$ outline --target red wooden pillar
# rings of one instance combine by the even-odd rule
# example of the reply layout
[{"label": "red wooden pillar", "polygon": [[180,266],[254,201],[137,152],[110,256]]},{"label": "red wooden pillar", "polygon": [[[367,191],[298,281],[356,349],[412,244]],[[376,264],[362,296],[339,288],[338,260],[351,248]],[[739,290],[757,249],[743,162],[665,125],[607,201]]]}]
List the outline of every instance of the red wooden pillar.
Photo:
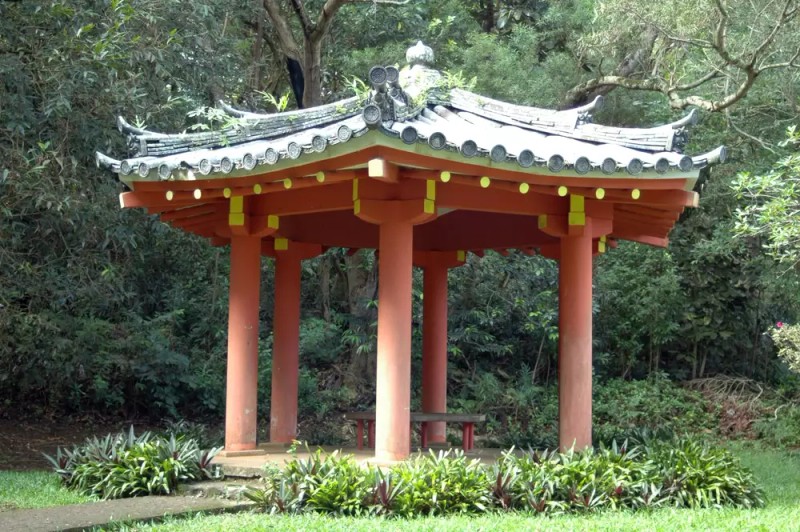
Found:
[{"label": "red wooden pillar", "polygon": [[258,236],[240,235],[233,235],[231,239],[230,266],[229,309],[225,430],[225,451],[251,450],[256,448],[259,309],[261,240]]},{"label": "red wooden pillar", "polygon": [[379,461],[392,461],[405,459],[410,454],[410,392],[411,370],[411,340],[413,225],[409,220],[382,222],[379,229],[379,274],[376,403],[375,456]]},{"label": "red wooden pillar", "polygon": [[298,256],[291,254],[276,253],[275,268],[275,288],[271,392],[270,415],[270,443],[291,443],[297,436],[299,357],[300,295],[301,285],[301,261]]},{"label": "red wooden pillar", "polygon": [[275,257],[275,295],[274,308],[272,370],[270,416],[270,443],[291,443],[297,436],[299,357],[301,275],[301,260],[318,255],[321,251],[321,246],[290,241],[282,238],[275,238],[272,249],[264,250],[270,255]]},{"label": "red wooden pillar", "polygon": [[592,236],[587,219],[587,230],[576,236],[561,236],[559,278],[559,443],[562,451],[570,448],[581,449],[592,446]]},{"label": "red wooden pillar", "polygon": [[[380,462],[403,460],[410,454],[411,327],[412,309],[413,226],[435,217],[435,181],[427,182],[426,197],[402,200],[370,199],[377,191],[373,189],[371,180],[354,180],[353,193],[355,214],[363,220],[379,226],[379,254],[378,325],[377,353],[375,445],[375,459]],[[369,169],[371,178],[396,181],[397,169],[383,160],[372,160]]]},{"label": "red wooden pillar", "polygon": [[[423,340],[422,363],[422,412],[442,413],[447,411],[447,352],[448,332],[447,328],[448,310],[448,271],[451,266],[457,266],[463,262],[456,253],[426,253],[417,255],[424,271],[423,284]],[[427,443],[446,443],[446,424],[442,422],[428,422],[427,427]]]}]

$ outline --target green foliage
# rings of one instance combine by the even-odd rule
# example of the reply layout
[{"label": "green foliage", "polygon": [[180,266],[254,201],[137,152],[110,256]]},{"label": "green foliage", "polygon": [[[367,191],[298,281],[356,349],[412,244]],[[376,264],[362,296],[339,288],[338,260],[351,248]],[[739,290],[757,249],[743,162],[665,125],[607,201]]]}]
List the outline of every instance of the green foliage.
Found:
[{"label": "green foliage", "polygon": [[769,330],[770,335],[777,348],[778,355],[787,365],[792,371],[800,373],[800,325],[779,323]]},{"label": "green foliage", "polygon": [[661,374],[652,379],[627,382],[620,379],[613,379],[595,384],[593,396],[593,423],[594,437],[596,441],[609,443],[614,440],[621,441],[643,430],[680,434],[693,433],[691,434],[713,433],[716,419],[712,408],[699,393],[687,389],[673,383]]},{"label": "green foliage", "polygon": [[800,408],[796,404],[788,403],[784,403],[773,408],[764,418],[755,421],[754,428],[755,433],[759,440],[767,444],[780,448],[797,449],[800,445]]},{"label": "green foliage", "polygon": [[177,437],[173,434],[168,437],[154,435],[148,432],[136,436],[132,426],[128,433],[109,434],[102,438],[96,437],[86,440],[84,444],[68,449],[59,448],[55,456],[45,455],[66,486],[85,496],[95,496],[110,499],[149,495],[173,494],[179,483],[216,477],[218,473],[211,465],[211,461],[220,449],[201,450],[196,440]]},{"label": "green foliage", "polygon": [[776,161],[770,171],[762,173],[742,172],[734,184],[734,190],[742,197],[752,201],[738,212],[738,222],[736,228],[739,234],[760,238],[769,254],[784,262],[795,264],[800,260],[800,234],[797,221],[798,193],[798,184],[800,177],[800,132],[794,126],[789,128],[783,147],[792,148],[790,153]]},{"label": "green foliage", "polygon": [[486,470],[478,460],[470,460],[459,451],[453,453],[441,451],[437,454],[429,450],[429,454],[415,457],[394,467],[392,471],[403,487],[397,498],[396,514],[404,516],[439,515],[454,513],[478,513],[488,511],[491,502],[490,491],[490,480]]},{"label": "green foliage", "polygon": [[662,479],[662,491],[667,499],[666,504],[678,507],[714,507],[729,506],[746,508],[763,506],[765,501],[762,491],[756,487],[752,473],[741,466],[740,462],[727,450],[713,448],[695,439],[684,438],[656,443],[646,450],[646,456],[657,466],[658,476]]},{"label": "green foliage", "polygon": [[695,439],[677,438],[666,441],[653,441],[640,447],[623,445],[580,452],[532,452],[507,451],[494,467],[486,467],[478,460],[468,460],[460,451],[423,454],[391,467],[361,466],[352,457],[315,451],[306,458],[290,460],[284,471],[275,470],[268,473],[265,488],[249,490],[247,496],[268,512],[310,511],[336,515],[358,515],[367,514],[407,517],[485,513],[495,509],[527,511],[537,513],[585,512],[603,509],[641,509],[659,506],[692,507],[761,507],[764,503],[763,493],[756,486],[752,474],[739,463],[729,451],[711,448]]},{"label": "green foliage", "polygon": [[84,503],[96,500],[95,496],[85,496],[67,488],[63,483],[60,477],[48,471],[0,471],[0,512],[7,510],[22,508],[34,508]]}]

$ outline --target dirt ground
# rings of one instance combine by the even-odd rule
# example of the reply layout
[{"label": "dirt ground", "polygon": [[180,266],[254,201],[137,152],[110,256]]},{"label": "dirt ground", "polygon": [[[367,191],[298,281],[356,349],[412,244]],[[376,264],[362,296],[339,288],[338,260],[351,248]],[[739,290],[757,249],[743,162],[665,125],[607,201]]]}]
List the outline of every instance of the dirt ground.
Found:
[{"label": "dirt ground", "polygon": [[[0,419],[0,470],[22,470],[49,469],[49,464],[41,453],[53,454],[58,447],[71,446],[81,442],[91,436],[101,436],[111,432],[127,430],[131,423],[99,423],[88,420],[68,421],[58,421],[40,420],[18,421]],[[137,433],[149,427],[134,425]]]}]

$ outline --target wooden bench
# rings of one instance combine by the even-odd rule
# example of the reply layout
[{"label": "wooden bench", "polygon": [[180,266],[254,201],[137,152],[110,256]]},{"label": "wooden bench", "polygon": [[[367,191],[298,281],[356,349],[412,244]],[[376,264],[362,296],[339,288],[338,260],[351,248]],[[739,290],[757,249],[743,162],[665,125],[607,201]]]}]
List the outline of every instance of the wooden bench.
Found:
[{"label": "wooden bench", "polygon": [[[428,413],[412,412],[410,416],[412,433],[414,423],[420,423],[420,439],[422,448],[427,448],[427,427],[429,422],[462,423],[462,447],[465,452],[474,449],[474,423],[485,423],[486,416],[482,414],[440,413]],[[344,414],[345,419],[357,422],[357,449],[364,449],[364,423],[367,423],[368,447],[374,447],[375,433],[375,412],[350,412]]]}]

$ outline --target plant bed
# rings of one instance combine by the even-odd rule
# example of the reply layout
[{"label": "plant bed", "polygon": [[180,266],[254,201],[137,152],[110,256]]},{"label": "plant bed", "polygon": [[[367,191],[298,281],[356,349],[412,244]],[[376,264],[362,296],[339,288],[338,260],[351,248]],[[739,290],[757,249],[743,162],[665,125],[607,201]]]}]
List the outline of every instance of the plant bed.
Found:
[{"label": "plant bed", "polygon": [[102,438],[94,437],[71,449],[59,448],[55,456],[45,455],[66,486],[83,495],[110,499],[148,495],[165,495],[174,493],[180,483],[219,477],[219,472],[211,466],[211,461],[220,449],[202,450],[194,438],[171,435],[167,437],[145,432],[136,437],[132,426],[127,433],[109,434]]},{"label": "plant bed", "polygon": [[625,509],[631,511],[660,507],[689,508],[756,508],[764,505],[764,497],[749,471],[727,450],[713,448],[695,439],[681,438],[629,447],[625,445],[578,452],[531,452],[506,451],[496,465],[486,466],[475,460],[469,460],[460,452],[430,453],[390,467],[359,466],[352,456],[317,451],[307,458],[290,460],[284,470],[268,469],[262,488],[249,490],[246,495],[264,511],[274,513],[318,513],[353,516],[372,515],[404,517],[458,514],[477,514],[495,511],[518,511],[540,514],[582,513],[606,509]]}]

